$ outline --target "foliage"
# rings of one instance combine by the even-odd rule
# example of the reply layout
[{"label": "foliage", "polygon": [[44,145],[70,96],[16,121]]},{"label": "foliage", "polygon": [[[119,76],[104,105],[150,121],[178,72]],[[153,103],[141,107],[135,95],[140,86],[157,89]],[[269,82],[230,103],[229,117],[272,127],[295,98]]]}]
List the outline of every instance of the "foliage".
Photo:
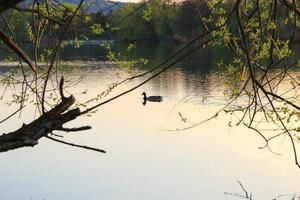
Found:
[{"label": "foliage", "polygon": [[127,41],[135,40],[139,38],[148,39],[155,39],[158,37],[157,36],[153,26],[152,28],[150,21],[151,17],[145,19],[144,13],[143,10],[139,10],[134,13],[139,17],[132,17],[128,20],[124,20],[119,24],[120,20],[125,18],[125,16],[129,16],[129,14],[134,12],[138,7],[138,5],[136,4],[128,4],[128,5],[118,10],[112,15],[111,19],[113,24],[120,25],[118,27],[117,36],[120,40]]},{"label": "foliage", "polygon": [[[166,2],[158,0],[151,0],[147,5],[139,4],[129,4],[121,9],[115,10],[111,17],[113,24],[119,25],[119,30],[117,33],[117,38],[120,40],[153,40],[155,41],[160,40],[164,41],[165,40],[175,39],[182,40],[183,38],[187,38],[191,36],[195,36],[200,30],[199,21],[199,17],[197,14],[198,5],[194,4],[182,4],[184,5],[169,4]],[[129,20],[121,20],[127,18]]]},{"label": "foliage", "polygon": [[[270,148],[269,145],[275,138],[287,136],[290,140],[294,153],[295,163],[300,167],[298,160],[295,142],[299,140],[298,126],[295,124],[299,119],[299,107],[297,104],[297,96],[292,91],[299,88],[299,83],[297,79],[289,70],[296,66],[297,61],[293,61],[293,42],[295,41],[298,30],[299,18],[299,5],[284,1],[248,1],[236,0],[225,4],[218,1],[208,1],[208,7],[210,10],[211,15],[204,20],[208,27],[212,27],[210,32],[211,38],[214,38],[210,45],[217,46],[224,46],[231,50],[233,57],[232,61],[228,62],[219,61],[219,66],[226,75],[226,80],[225,84],[228,88],[225,94],[229,95],[231,103],[235,101],[237,106],[232,107],[225,113],[243,112],[242,116],[236,124],[244,124],[249,128],[255,130],[263,139],[267,144],[261,148]],[[270,122],[274,122],[276,132],[270,137],[266,137],[263,131],[263,122]],[[239,103],[236,101],[242,97],[247,98],[247,103]],[[292,34],[285,32],[290,29]],[[278,69],[277,73],[274,73],[274,69]],[[288,81],[290,84],[283,84]]]},{"label": "foliage", "polygon": [[[10,22],[11,26],[10,27],[14,34],[15,39],[20,42],[23,41],[32,41],[33,39],[32,29],[31,24],[31,14],[29,13],[24,13],[16,11],[13,11],[9,17],[10,17]],[[3,23],[1,26],[5,26]]]}]

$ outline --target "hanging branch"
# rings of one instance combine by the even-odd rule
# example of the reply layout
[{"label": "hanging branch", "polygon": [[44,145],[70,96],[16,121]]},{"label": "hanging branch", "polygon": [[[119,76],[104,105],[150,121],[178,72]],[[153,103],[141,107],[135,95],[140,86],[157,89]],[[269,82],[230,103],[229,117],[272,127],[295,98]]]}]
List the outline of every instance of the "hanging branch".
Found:
[{"label": "hanging branch", "polygon": [[42,112],[44,113],[46,112],[45,107],[45,97],[47,86],[51,73],[52,70],[55,65],[59,51],[61,47],[62,41],[63,43],[63,38],[71,24],[71,23],[77,14],[77,13],[81,7],[84,1],[85,0],[80,0],[80,1],[74,12],[72,14],[70,19],[64,28],[57,45],[55,49],[54,50],[50,63],[50,64],[47,71],[45,80],[43,85],[42,100],[41,99]]},{"label": "hanging branch", "polygon": [[0,39],[12,50],[26,62],[34,73],[36,73],[36,67],[30,57],[16,44],[0,30]]}]

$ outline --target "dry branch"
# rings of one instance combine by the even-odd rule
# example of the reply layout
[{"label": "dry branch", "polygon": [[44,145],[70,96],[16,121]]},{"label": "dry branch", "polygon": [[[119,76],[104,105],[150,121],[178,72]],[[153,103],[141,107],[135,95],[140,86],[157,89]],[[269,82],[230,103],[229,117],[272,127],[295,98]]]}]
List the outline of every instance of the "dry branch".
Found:
[{"label": "dry branch", "polygon": [[51,110],[29,124],[28,125],[24,124],[21,128],[13,132],[6,134],[0,135],[0,152],[4,152],[22,147],[30,146],[32,147],[38,144],[38,140],[43,137],[46,136],[53,131],[62,129],[64,124],[74,119],[80,115],[80,110],[77,108],[64,112],[72,106],[76,99],[72,96],[66,98],[62,99],[61,103],[60,103]]}]

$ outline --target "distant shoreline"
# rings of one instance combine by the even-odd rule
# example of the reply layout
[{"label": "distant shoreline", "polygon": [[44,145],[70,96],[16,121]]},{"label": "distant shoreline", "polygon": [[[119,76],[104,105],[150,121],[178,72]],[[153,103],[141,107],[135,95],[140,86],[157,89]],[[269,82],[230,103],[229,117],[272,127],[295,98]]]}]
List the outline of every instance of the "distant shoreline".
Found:
[{"label": "distant shoreline", "polygon": [[[103,65],[113,65],[117,64],[116,62],[106,61],[100,61],[102,60],[96,61],[88,61],[78,60],[74,60],[72,61],[60,61],[59,64],[61,66],[72,66],[76,67],[87,66],[96,66],[100,64]],[[18,65],[19,65],[20,62],[16,61],[0,61],[0,67],[14,67]],[[48,65],[44,62],[39,62],[37,66],[44,67]],[[28,66],[28,64],[24,62],[22,62],[23,66]]]}]

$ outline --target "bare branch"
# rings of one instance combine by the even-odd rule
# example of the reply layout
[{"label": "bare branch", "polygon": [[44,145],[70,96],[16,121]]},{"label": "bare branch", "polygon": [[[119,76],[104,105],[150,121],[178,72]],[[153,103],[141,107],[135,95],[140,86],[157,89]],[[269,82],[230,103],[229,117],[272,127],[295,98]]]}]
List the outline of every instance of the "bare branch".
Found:
[{"label": "bare branch", "polygon": [[0,39],[10,48],[26,62],[34,73],[36,73],[36,67],[33,62],[27,54],[16,44],[0,30]]},{"label": "bare branch", "polygon": [[67,142],[60,140],[54,138],[49,136],[44,136],[47,138],[56,142],[71,146],[80,148],[94,151],[102,153],[106,153],[106,151],[104,151],[104,150],[91,147],[87,146],[80,145],[72,143]]}]

